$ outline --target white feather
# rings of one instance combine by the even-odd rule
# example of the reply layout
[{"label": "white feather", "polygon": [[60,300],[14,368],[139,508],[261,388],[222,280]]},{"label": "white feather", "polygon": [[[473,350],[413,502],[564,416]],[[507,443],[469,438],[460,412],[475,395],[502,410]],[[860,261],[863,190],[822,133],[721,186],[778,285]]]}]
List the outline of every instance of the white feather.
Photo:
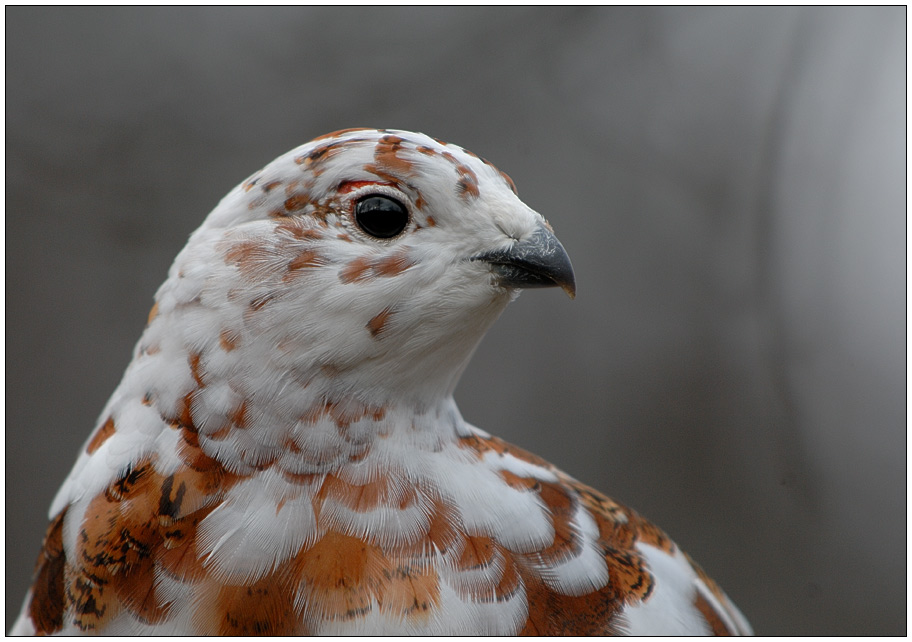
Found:
[{"label": "white feather", "polygon": [[710,635],[709,626],[695,606],[696,588],[696,573],[681,552],[676,549],[671,555],[648,544],[637,543],[637,549],[644,557],[648,568],[655,578],[652,592],[646,600],[629,605],[622,612],[628,625],[626,633],[633,636],[646,635]]},{"label": "white feather", "polygon": [[230,584],[237,584],[255,581],[292,557],[303,546],[316,540],[319,532],[311,501],[311,497],[306,488],[290,484],[277,473],[265,471],[231,489],[221,504],[199,524],[197,549],[206,566],[217,578]]},{"label": "white feather", "polygon": [[608,583],[609,573],[598,539],[599,534],[598,527],[591,515],[581,505],[577,505],[572,524],[580,541],[581,549],[579,553],[552,565],[541,568],[541,574],[547,586],[564,595],[583,595],[599,589]]}]

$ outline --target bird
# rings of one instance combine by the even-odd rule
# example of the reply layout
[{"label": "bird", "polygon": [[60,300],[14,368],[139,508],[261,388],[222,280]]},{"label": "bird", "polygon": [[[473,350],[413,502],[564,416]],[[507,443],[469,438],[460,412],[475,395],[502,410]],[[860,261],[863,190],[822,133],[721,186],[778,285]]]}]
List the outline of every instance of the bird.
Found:
[{"label": "bird", "polygon": [[12,634],[321,634],[348,635],[431,634],[468,635],[751,634],[750,624],[715,582],[656,525],[551,464],[464,421],[453,398],[454,388],[483,335],[521,290],[556,286],[575,297],[575,275],[567,253],[544,217],[519,199],[514,181],[488,161],[458,146],[422,134],[390,129],[352,128],[321,136],[275,159],[229,192],[188,239],[159,290],[129,365],[54,500],[31,585]]}]

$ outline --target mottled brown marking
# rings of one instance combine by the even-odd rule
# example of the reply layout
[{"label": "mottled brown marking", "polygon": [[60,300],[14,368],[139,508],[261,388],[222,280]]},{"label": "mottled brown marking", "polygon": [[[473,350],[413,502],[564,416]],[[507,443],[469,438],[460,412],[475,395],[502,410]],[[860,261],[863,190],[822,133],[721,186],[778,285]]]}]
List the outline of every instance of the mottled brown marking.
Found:
[{"label": "mottled brown marking", "polygon": [[274,299],[276,295],[272,292],[268,292],[258,296],[251,300],[249,304],[249,308],[251,312],[256,312],[263,308],[267,304]]},{"label": "mottled brown marking", "polygon": [[346,194],[363,188],[377,186],[395,187],[395,185],[391,183],[368,180],[346,180],[340,182],[336,187],[335,191],[340,194]]},{"label": "mottled brown marking", "polygon": [[339,278],[342,283],[349,283],[367,279],[365,275],[369,273],[371,269],[371,265],[369,259],[365,257],[358,257],[347,264],[339,273]]},{"label": "mottled brown marking", "polygon": [[253,635],[286,636],[302,633],[301,615],[294,605],[295,588],[293,579],[285,572],[280,571],[247,585],[233,586],[215,582],[207,583],[201,591],[208,600],[205,607],[198,610],[194,619],[200,633],[210,635],[244,636]]},{"label": "mottled brown marking", "polygon": [[347,400],[343,402],[324,400],[310,407],[299,419],[304,423],[315,423],[325,416],[330,418],[338,428],[346,428],[355,422],[369,416],[374,421],[381,421],[386,413],[386,407],[375,407],[366,405],[354,400]]},{"label": "mottled brown marking", "polygon": [[358,127],[354,128],[348,128],[339,130],[322,135],[314,138],[311,142],[333,138],[339,137],[343,135],[351,132],[364,131],[378,131],[372,128],[363,128]]},{"label": "mottled brown marking", "polygon": [[247,402],[245,399],[234,411],[229,418],[235,428],[243,429],[247,427]]},{"label": "mottled brown marking", "polygon": [[525,563],[517,556],[487,538],[470,538],[466,550],[470,552],[473,539],[475,540],[476,552],[471,553],[467,559],[465,551],[456,568],[462,571],[480,570],[484,568],[484,574],[458,579],[455,588],[462,598],[482,603],[507,600],[517,592],[523,583],[518,569],[518,563]]},{"label": "mottled brown marking", "polygon": [[410,248],[405,247],[390,255],[381,258],[372,264],[372,270],[375,276],[386,277],[393,277],[403,272],[414,264],[408,255]]},{"label": "mottled brown marking", "polygon": [[580,554],[582,549],[582,542],[578,531],[574,524],[574,516],[576,511],[577,501],[573,494],[563,485],[551,482],[540,482],[538,486],[539,496],[549,512],[555,533],[552,543],[540,553],[542,559],[548,563],[555,564]]},{"label": "mottled brown marking", "polygon": [[296,194],[286,199],[283,204],[285,211],[290,213],[299,211],[305,209],[311,201],[308,194]]},{"label": "mottled brown marking", "polygon": [[[461,165],[460,161],[449,151],[444,151],[439,154],[451,164],[455,166]],[[447,143],[441,143],[445,145]]]},{"label": "mottled brown marking", "polygon": [[192,353],[189,358],[189,362],[192,376],[198,387],[204,387],[205,384],[203,383],[200,368],[200,363],[201,355],[198,353]]},{"label": "mottled brown marking", "polygon": [[334,378],[339,376],[344,370],[334,364],[324,364],[320,366],[320,371],[322,375],[328,378]]},{"label": "mottled brown marking", "polygon": [[582,596],[565,596],[548,589],[541,579],[527,568],[521,567],[519,571],[526,589],[528,608],[527,620],[519,634],[524,636],[529,635],[543,636],[568,635],[595,635],[602,636],[619,634],[616,617],[623,604],[609,586]]},{"label": "mottled brown marking", "polygon": [[234,244],[229,248],[225,255],[228,262],[235,265],[240,269],[242,273],[250,273],[257,265],[262,258],[263,254],[263,248],[259,242],[252,240],[245,240]]},{"label": "mottled brown marking", "polygon": [[422,618],[439,605],[439,589],[436,575],[427,569],[417,568],[391,560],[377,547],[356,538],[330,531],[311,548],[299,554],[296,564],[301,577],[308,578],[303,587],[308,603],[319,604],[320,612],[329,619],[348,620],[366,614],[376,602],[381,612],[410,619]]},{"label": "mottled brown marking", "polygon": [[[284,478],[291,483],[299,485],[312,485],[321,481],[323,475],[315,473],[294,473],[284,470],[281,471]],[[287,440],[284,444],[285,447],[290,449],[297,453],[302,452],[293,441]]]},{"label": "mottled brown marking", "polygon": [[497,547],[491,538],[482,536],[467,536],[465,539],[465,545],[462,553],[457,563],[457,568],[461,570],[466,570],[488,566],[493,560],[496,553]]},{"label": "mottled brown marking", "polygon": [[162,480],[158,511],[160,525],[172,524],[176,518],[180,515],[184,497],[187,490],[186,482],[175,483],[175,475],[173,474]]},{"label": "mottled brown marking", "polygon": [[432,503],[432,509],[430,522],[426,536],[416,542],[399,547],[399,552],[403,555],[414,555],[423,556],[434,555],[437,550],[443,553],[461,546],[466,536],[460,525],[458,516],[451,505],[442,502],[439,498],[433,498]]},{"label": "mottled brown marking", "polygon": [[695,599],[694,604],[701,614],[709,626],[713,636],[730,636],[735,633],[730,631],[722,619],[710,603],[698,592]]},{"label": "mottled brown marking", "polygon": [[530,477],[521,477],[507,470],[501,470],[497,472],[505,482],[510,486],[518,490],[537,490],[539,486],[538,480]]},{"label": "mottled brown marking", "polygon": [[75,626],[86,632],[99,631],[121,611],[126,610],[141,621],[153,624],[167,619],[172,605],[158,592],[156,568],[180,580],[195,581],[205,576],[201,560],[197,557],[195,537],[198,524],[216,505],[220,497],[238,481],[238,477],[225,471],[219,464],[201,452],[195,428],[190,421],[189,407],[192,394],[187,394],[179,418],[173,424],[183,437],[178,453],[185,465],[166,477],[158,473],[149,459],[135,463],[90,502],[80,526],[72,569],[65,575],[65,600]]},{"label": "mottled brown marking", "polygon": [[[153,529],[150,523],[154,515],[144,500],[147,489],[153,476],[150,465],[145,463],[132,468],[107,491],[95,497],[89,505],[79,532],[74,563],[74,572],[68,576],[67,595],[74,610],[74,624],[83,631],[97,631],[107,624],[124,606],[124,601],[138,599],[136,583],[145,581],[136,575],[151,574],[149,559]],[[139,519],[134,522],[133,517],[138,514]]]},{"label": "mottled brown marking", "polygon": [[321,256],[314,250],[307,249],[298,253],[297,256],[288,263],[288,271],[292,274],[299,270],[317,267],[323,264],[324,262]]},{"label": "mottled brown marking", "polygon": [[166,619],[173,603],[164,600],[157,590],[154,569],[157,562],[157,556],[153,557],[154,553],[150,548],[150,553],[142,558],[125,574],[114,583],[115,592],[123,607],[129,611],[141,621],[151,624],[159,623]]},{"label": "mottled brown marking", "polygon": [[553,466],[545,460],[527,451],[493,436],[482,437],[476,434],[460,437],[458,443],[459,446],[474,451],[480,460],[487,452],[492,451],[500,455],[512,455],[520,459],[536,465],[551,471],[555,470]]},{"label": "mottled brown marking", "polygon": [[404,617],[412,620],[425,619],[433,609],[439,605],[439,587],[436,573],[426,568],[416,568],[406,564],[399,564],[392,572],[378,599],[381,612],[400,617]]},{"label": "mottled brown marking", "polygon": [[575,494],[563,484],[542,481],[528,477],[521,477],[509,471],[503,470],[498,473],[510,486],[519,490],[537,492],[542,502],[548,511],[554,530],[554,538],[551,544],[538,553],[542,560],[549,564],[556,564],[580,553],[582,542],[574,523],[577,501]]},{"label": "mottled brown marking", "polygon": [[464,165],[457,165],[457,171],[459,174],[459,178],[457,182],[457,192],[459,196],[465,199],[471,198],[474,199],[480,197],[477,175],[468,167]]},{"label": "mottled brown marking", "polygon": [[172,578],[185,582],[197,582],[205,578],[208,572],[197,554],[197,533],[199,525],[211,512],[215,508],[215,504],[210,504],[162,527],[160,531],[162,538],[155,550],[155,559],[160,568]]},{"label": "mottled brown marking", "polygon": [[[292,196],[297,193],[301,193],[299,188],[303,185],[302,184],[301,180],[293,179],[285,184],[284,191],[286,196],[288,197]],[[305,190],[313,187],[312,182],[305,184]]]},{"label": "mottled brown marking", "polygon": [[[332,474],[326,474],[313,500],[314,511],[318,520],[325,500],[331,500],[358,512],[365,512],[373,510],[382,505],[405,510],[414,504],[418,498],[418,492],[415,487],[408,482],[396,476],[388,475],[360,485],[350,483]],[[401,552],[397,546],[396,551]]]},{"label": "mottled brown marking", "polygon": [[190,409],[192,402],[192,392],[185,396],[177,419],[169,419],[162,417],[170,423],[173,428],[180,431],[181,437],[178,447],[178,455],[187,468],[181,470],[177,474],[186,476],[188,480],[188,487],[206,495],[214,494],[220,488],[226,490],[239,479],[236,475],[225,470],[219,462],[204,453],[199,443],[198,429],[193,423]]},{"label": "mottled brown marking", "polygon": [[130,465],[125,472],[105,489],[104,495],[110,503],[115,503],[121,501],[131,493],[135,487],[150,471],[150,467],[147,462],[140,465]]},{"label": "mottled brown marking", "polygon": [[513,555],[505,553],[505,563],[503,572],[500,580],[494,590],[495,600],[500,601],[508,599],[513,596],[522,585],[522,581]]},{"label": "mottled brown marking", "polygon": [[646,599],[652,591],[654,580],[635,546],[637,541],[644,541],[670,552],[675,546],[659,529],[636,514],[591,488],[565,475],[543,460],[497,438],[471,435],[460,439],[459,445],[475,452],[481,457],[488,452],[513,456],[540,466],[557,474],[559,481],[555,483],[523,477],[504,471],[499,474],[511,487],[537,492],[550,513],[555,531],[555,537],[551,544],[537,554],[537,558],[548,563],[554,563],[579,553],[581,542],[578,531],[573,527],[573,517],[578,501],[591,514],[599,529],[599,540],[609,572],[609,584],[587,595],[575,597],[557,594],[546,586],[535,569],[520,564],[519,571],[523,578],[529,600],[529,617],[522,634],[543,635],[602,635],[618,632],[614,616],[626,604]]},{"label": "mottled brown marking", "polygon": [[[627,517],[629,510],[592,488],[572,479],[563,479],[565,483],[576,492],[581,502],[597,520],[598,523],[604,522],[606,527],[612,529],[618,525],[626,526],[629,521]],[[604,531],[603,536],[609,535],[612,531]],[[632,533],[627,544],[632,544]]]},{"label": "mottled brown marking", "polygon": [[[294,440],[287,436],[286,436],[283,441],[282,447],[287,451],[297,455],[302,453],[303,451]],[[312,476],[309,474],[305,474],[289,473],[288,471],[282,470],[282,472],[291,483],[301,483],[298,479],[304,475]],[[283,496],[282,502],[285,501]]]},{"label": "mottled brown marking", "polygon": [[238,347],[240,340],[240,335],[237,331],[226,328],[221,331],[219,337],[219,341],[221,348],[227,352],[232,351]]},{"label": "mottled brown marking", "polygon": [[445,151],[440,155],[454,166],[458,174],[457,187],[457,193],[460,197],[465,199],[472,198],[478,198],[480,194],[478,187],[478,179],[476,174],[470,167],[460,162],[451,152]]},{"label": "mottled brown marking", "polygon": [[382,477],[372,482],[362,485],[355,486],[329,473],[325,478],[323,483],[315,499],[321,502],[328,498],[347,506],[353,510],[360,512],[374,510],[389,493],[388,477]]},{"label": "mottled brown marking", "polygon": [[313,546],[298,556],[297,565],[300,576],[307,579],[304,589],[311,603],[320,604],[322,613],[334,619],[350,619],[368,612],[374,599],[380,594],[388,576],[393,572],[393,564],[382,553],[379,548],[356,538],[330,531]]},{"label": "mottled brown marking", "polygon": [[437,225],[436,221],[433,216],[428,215],[425,222],[428,227],[433,227]]},{"label": "mottled brown marking", "polygon": [[234,427],[231,423],[227,423],[219,428],[213,432],[207,433],[207,438],[211,441],[223,441],[229,437]]},{"label": "mottled brown marking", "polygon": [[54,634],[62,628],[66,602],[64,587],[66,560],[62,542],[62,529],[67,510],[63,509],[49,524],[35,568],[33,579],[32,592],[28,608],[28,613],[38,635]]},{"label": "mottled brown marking", "polygon": [[635,531],[637,540],[651,545],[669,554],[673,554],[676,549],[676,546],[669,536],[656,526],[633,511],[628,509],[627,513],[629,527]]},{"label": "mottled brown marking", "polygon": [[271,191],[282,184],[282,181],[278,180],[274,180],[262,186],[263,191],[267,193]]},{"label": "mottled brown marking", "polygon": [[[326,234],[326,226],[324,222],[309,216],[284,218],[275,224],[275,234],[267,240],[248,239],[235,242],[228,247],[225,253],[226,262],[236,266],[244,278],[251,282],[262,283],[276,276],[281,276],[286,282],[295,277],[298,270],[323,265],[325,261],[315,248],[312,242],[323,238]],[[257,308],[268,301],[262,297],[257,299]],[[229,293],[229,297],[235,298],[239,295],[235,292]]]},{"label": "mottled brown marking", "polygon": [[284,220],[276,224],[275,231],[281,234],[287,235],[299,241],[314,241],[323,238],[324,232],[319,226],[315,226],[313,222],[309,221],[305,218],[296,217]]},{"label": "mottled brown marking", "polygon": [[66,596],[68,608],[72,611],[73,624],[83,632],[96,632],[121,610],[121,604],[116,598],[113,591],[106,586],[110,579],[107,573],[102,570],[98,575],[90,577],[80,574],[68,577],[66,585]]},{"label": "mottled brown marking", "polygon": [[248,201],[247,206],[248,210],[253,211],[261,207],[265,204],[267,200],[267,195],[260,193],[259,195],[250,197]]},{"label": "mottled brown marking", "polygon": [[260,181],[262,177],[260,173],[258,172],[244,181],[243,186],[244,191],[248,192]]},{"label": "mottled brown marking", "polygon": [[116,430],[114,422],[112,417],[109,417],[102,426],[98,429],[89,442],[86,448],[86,452],[90,455],[94,454],[101,445],[114,434]]},{"label": "mottled brown marking", "polygon": [[375,147],[374,154],[374,158],[375,162],[379,168],[387,172],[391,172],[400,177],[408,177],[413,171],[413,164],[408,160],[399,155],[404,149],[402,143],[404,142],[402,138],[394,135],[385,135],[379,139]]},{"label": "mottled brown marking", "polygon": [[164,419],[174,428],[178,428],[196,435],[197,430],[192,420],[192,402],[194,391],[186,393],[182,400],[176,416]]},{"label": "mottled brown marking", "polygon": [[640,538],[640,526],[647,523],[632,511],[623,507],[595,490],[569,478],[563,482],[575,491],[580,501],[594,519],[599,529],[599,539],[609,571],[609,586],[619,600],[625,603],[646,599],[653,589],[654,579],[647,569],[644,560],[634,546]]},{"label": "mottled brown marking", "polygon": [[518,191],[512,178],[503,171],[498,170],[500,175],[514,194],[518,196]]},{"label": "mottled brown marking", "polygon": [[151,308],[147,320],[147,326],[151,324],[154,319],[158,316],[159,310],[158,302],[156,301]]},{"label": "mottled brown marking", "polygon": [[363,170],[376,176],[387,183],[397,188],[401,187],[402,179],[388,170],[375,163],[370,163],[363,166]]},{"label": "mottled brown marking", "polygon": [[196,535],[198,526],[202,519],[210,513],[211,508],[183,519],[178,523],[172,524],[170,528],[163,529],[163,538],[161,544],[156,550],[156,560],[162,570],[172,577],[180,581],[195,582],[204,578],[206,574],[202,561],[197,557],[196,548]]},{"label": "mottled brown marking", "polygon": [[[370,451],[369,444],[365,444],[364,442],[359,443],[346,439],[351,444],[359,446],[348,454],[348,462],[353,463],[364,460]],[[347,437],[346,433],[344,429],[347,426],[341,426],[339,432],[343,437]]]},{"label": "mottled brown marking", "polygon": [[392,313],[392,309],[388,307],[382,310],[376,315],[369,320],[366,326],[371,336],[375,338],[383,331],[388,320]]},{"label": "mottled brown marking", "polygon": [[464,198],[470,197],[475,198],[479,197],[479,193],[477,185],[462,175],[457,182],[457,191],[460,196]]},{"label": "mottled brown marking", "polygon": [[366,257],[359,257],[346,264],[339,273],[339,278],[342,283],[361,282],[380,277],[388,278],[400,274],[415,264],[409,255],[410,247],[403,247],[393,253],[371,259]]},{"label": "mottled brown marking", "polygon": [[334,156],[341,152],[347,147],[363,142],[364,139],[354,138],[350,139],[328,142],[318,146],[307,153],[297,156],[294,161],[318,177],[325,169],[325,163]]}]

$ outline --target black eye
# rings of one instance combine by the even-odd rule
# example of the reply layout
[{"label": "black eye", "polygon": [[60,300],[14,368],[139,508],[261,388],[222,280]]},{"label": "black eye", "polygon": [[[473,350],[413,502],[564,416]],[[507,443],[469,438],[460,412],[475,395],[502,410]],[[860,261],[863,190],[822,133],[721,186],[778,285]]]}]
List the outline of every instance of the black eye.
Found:
[{"label": "black eye", "polygon": [[409,213],[405,206],[398,201],[388,196],[375,194],[363,197],[356,204],[354,210],[355,220],[362,230],[373,237],[385,239],[395,237],[403,231],[409,222]]}]

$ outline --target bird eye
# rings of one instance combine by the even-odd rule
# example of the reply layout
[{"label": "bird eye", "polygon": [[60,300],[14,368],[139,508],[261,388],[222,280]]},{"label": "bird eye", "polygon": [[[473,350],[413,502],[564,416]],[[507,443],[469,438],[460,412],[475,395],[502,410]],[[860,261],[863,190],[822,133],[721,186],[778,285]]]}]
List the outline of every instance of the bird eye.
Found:
[{"label": "bird eye", "polygon": [[402,203],[388,196],[373,194],[364,197],[357,202],[354,209],[355,220],[362,230],[373,237],[385,239],[395,237],[405,229],[409,221],[409,214],[407,209]]}]

